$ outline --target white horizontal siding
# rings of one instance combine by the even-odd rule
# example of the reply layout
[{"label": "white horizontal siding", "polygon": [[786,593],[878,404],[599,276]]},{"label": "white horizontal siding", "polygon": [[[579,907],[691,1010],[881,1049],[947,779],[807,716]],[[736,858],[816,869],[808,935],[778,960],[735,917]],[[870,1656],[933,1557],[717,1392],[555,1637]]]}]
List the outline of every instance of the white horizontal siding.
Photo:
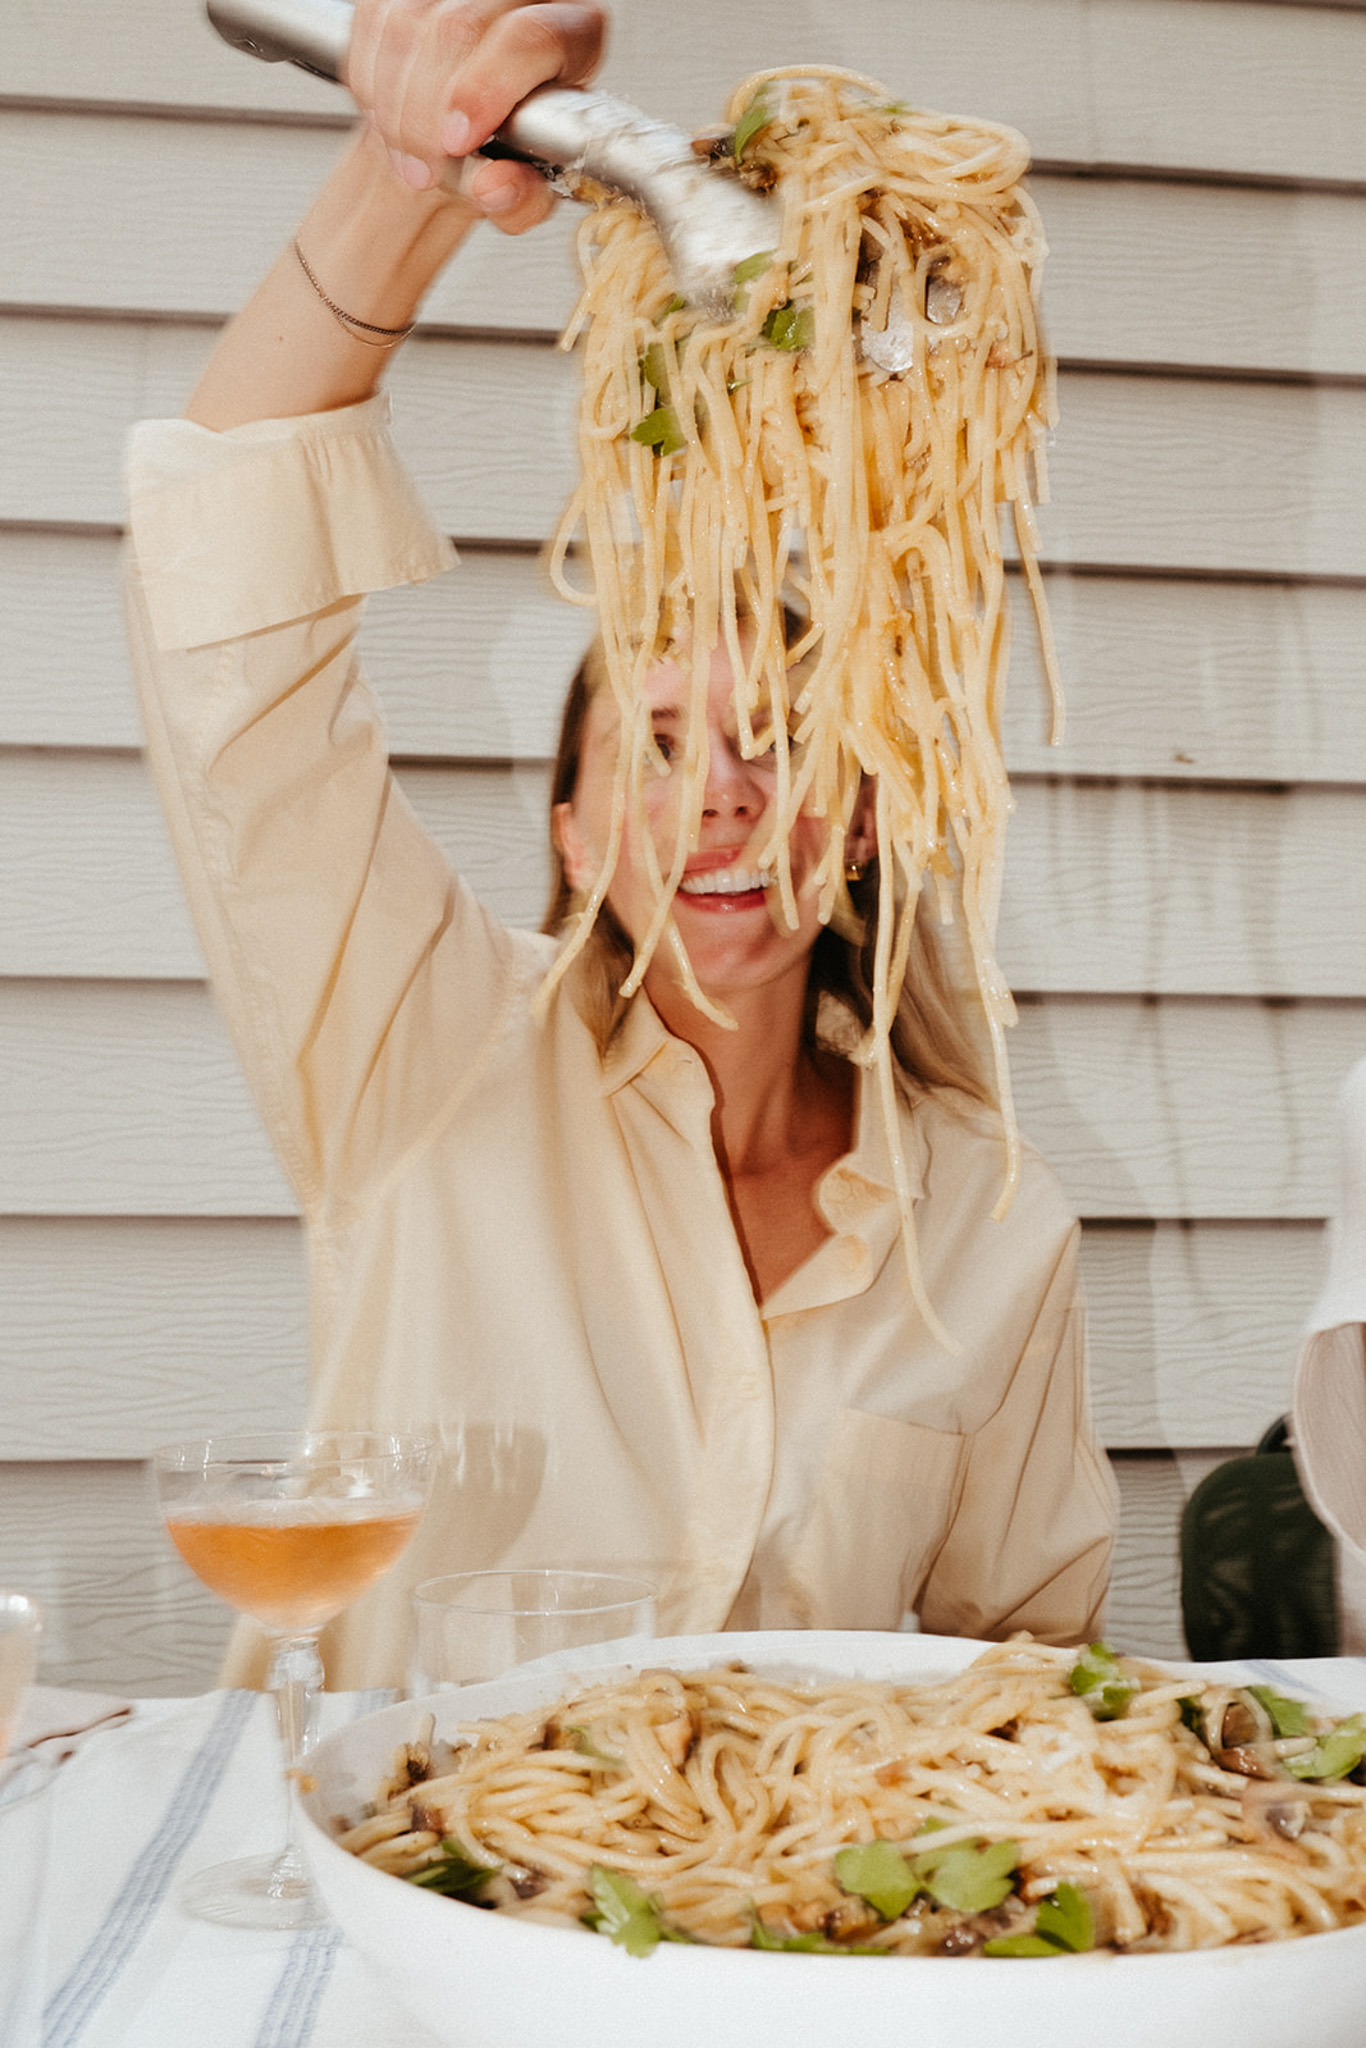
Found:
[{"label": "white horizontal siding", "polygon": [[[1366,806],[1354,792],[1334,787],[1285,790],[1027,781],[1017,783],[999,953],[1012,986],[1022,992],[1366,998]],[[192,978],[204,972],[150,778],[135,756],[0,750],[0,865],[8,879],[0,904],[0,975]],[[539,763],[402,768],[399,781],[423,822],[490,909],[510,923],[538,927],[548,892],[548,773]]]},{"label": "white horizontal siding", "polygon": [[[0,753],[0,864],[12,881],[14,893],[0,900],[0,975],[194,978],[205,973],[150,780],[137,757]],[[547,772],[526,764],[454,770],[405,769],[403,787],[428,827],[436,831],[452,860],[496,915],[510,922],[538,925],[548,891]]]},{"label": "white horizontal siding", "polygon": [[[1043,520],[1049,559],[1078,565],[1357,578],[1366,562],[1366,390],[1075,372],[1060,379],[1062,419],[1050,460],[1054,499]],[[200,329],[36,317],[0,320],[0,434],[11,453],[0,479],[0,521],[117,524],[122,519],[121,452],[125,428],[141,415],[180,411],[212,339]],[[416,338],[393,371],[397,437],[437,518],[454,534],[539,542],[553,531],[571,485],[575,365],[552,347],[527,342]]]},{"label": "white horizontal siding", "polygon": [[1317,1224],[1184,1222],[1134,1228],[1092,1223],[1083,1232],[1082,1263],[1088,1305],[1094,1414],[1101,1438],[1114,1451],[1140,1451],[1158,1445],[1195,1450],[1218,1443],[1252,1444],[1288,1406],[1294,1361],[1324,1269],[1324,1232]]},{"label": "white horizontal siding", "polygon": [[[346,132],[294,127],[255,127],[0,107],[0,186],[10,197],[0,227],[0,300],[18,306],[227,316],[242,303],[291,233],[331,164],[348,145]],[[425,319],[478,329],[557,333],[566,321],[579,289],[572,241],[581,210],[564,205],[541,232],[512,240],[484,229],[435,287],[424,308]],[[68,234],[53,241],[48,224],[57,215],[71,223]],[[106,262],[111,241],[121,247],[118,265]]]},{"label": "white horizontal siding", "polygon": [[1208,1451],[1118,1458],[1115,1462],[1121,1497],[1121,1520],[1112,1585],[1104,1622],[1107,1637],[1117,1646],[1132,1653],[1180,1659],[1187,1654],[1181,1627],[1179,1537],[1181,1518],[1187,1500],[1205,1474],[1232,1452],[1228,1448]]},{"label": "white horizontal siding", "polygon": [[231,1624],[229,1610],[194,1579],[164,1533],[148,1473],[140,1463],[86,1462],[60,1466],[7,1463],[0,1495],[0,1578],[39,1599],[46,1615],[39,1676],[51,1684],[125,1689],[143,1696],[183,1696],[213,1683]]},{"label": "white horizontal siding", "polygon": [[[1067,695],[1066,743],[1052,748],[1031,617],[1016,595],[1017,627],[1005,721],[1008,759],[1013,772],[1152,780],[1289,784],[1366,784],[1366,582],[1361,588],[1058,574],[1048,577],[1049,601]],[[383,700],[393,746],[401,756],[483,760],[551,757],[564,690],[592,622],[554,596],[534,556],[470,550],[455,571],[424,586],[379,595],[368,606],[363,637],[366,667]],[[113,534],[0,530],[0,746],[133,748],[142,740],[125,654],[118,586],[118,540]]]},{"label": "white horizontal siding", "polygon": [[[1040,175],[1032,183],[1053,251],[1044,272],[1050,345],[1065,359],[1344,376],[1366,376],[1366,209],[1354,198],[1317,191],[1242,192],[1198,184]],[[0,225],[0,295],[11,305],[224,316],[240,304],[289,234],[340,146],[330,130],[259,128],[0,107],[0,186],[11,199]],[[580,210],[566,205],[547,228],[510,245],[487,229],[429,294],[425,320],[473,329],[558,331],[578,294],[572,241]],[[105,260],[111,244],[121,248],[117,267]],[[52,235],[52,218],[66,222],[66,233]]]},{"label": "white horizontal siding", "polygon": [[308,1348],[304,1248],[294,1220],[0,1216],[0,1407],[6,1414],[5,1456],[25,1460],[144,1458],[157,1444],[211,1433],[295,1426],[306,1400]]},{"label": "white horizontal siding", "polygon": [[[293,1218],[0,1217],[0,1410],[6,1414],[6,1456],[27,1461],[138,1459],[162,1442],[216,1431],[291,1425],[306,1399],[307,1343],[303,1243]],[[1250,1443],[1288,1406],[1290,1367],[1325,1260],[1319,1225],[1219,1224],[1088,1225],[1083,1237],[1083,1268],[1090,1314],[1093,1397],[1098,1428],[1114,1449],[1199,1448],[1223,1437]]]},{"label": "white horizontal siding", "polygon": [[[614,10],[613,36],[601,84],[688,128],[716,121],[725,95],[748,73],[775,64],[822,61],[861,70],[920,105],[993,116],[1023,130],[1040,158],[1090,165],[1172,167],[1239,176],[1366,183],[1366,19],[1347,10],[1210,0],[922,0],[910,16],[901,0],[794,8],[785,0],[752,0],[742,9],[627,0]],[[114,11],[85,0],[75,34],[69,12],[40,0],[9,0],[0,21],[0,77],[6,96],[76,102],[336,117],[337,92],[293,67],[256,64],[222,45],[192,6],[177,0],[128,0]]]},{"label": "white horizontal siding", "polygon": [[[1332,1112],[1337,1089],[1361,1049],[1362,1014],[1351,1005],[1059,998],[1023,1005],[1011,1048],[1021,1126],[1058,1169],[1072,1204],[1087,1218],[1321,1219],[1327,1212],[1334,1183]],[[0,1214],[281,1215],[294,1205],[261,1132],[211,999],[191,983],[0,981]]]}]

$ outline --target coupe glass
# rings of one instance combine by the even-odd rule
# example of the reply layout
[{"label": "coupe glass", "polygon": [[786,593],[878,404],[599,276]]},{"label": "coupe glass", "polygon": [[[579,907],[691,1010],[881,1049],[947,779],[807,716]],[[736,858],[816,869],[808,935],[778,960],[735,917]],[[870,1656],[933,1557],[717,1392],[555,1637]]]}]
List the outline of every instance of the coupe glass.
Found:
[{"label": "coupe glass", "polygon": [[[261,1625],[270,1639],[269,1687],[275,1697],[288,1772],[296,1773],[314,1740],[316,1699],[324,1679],[317,1641],[320,1629],[396,1561],[417,1529],[431,1483],[435,1446],[425,1438],[386,1434],[279,1433],[215,1438],[163,1447],[152,1458],[159,1502],[171,1540],[190,1567],[214,1593]],[[295,1842],[292,1825],[280,1853],[235,1861],[199,1872],[181,1889],[181,1903],[195,1916],[229,1925],[290,1930],[322,1924],[328,1916],[313,1892]]]}]

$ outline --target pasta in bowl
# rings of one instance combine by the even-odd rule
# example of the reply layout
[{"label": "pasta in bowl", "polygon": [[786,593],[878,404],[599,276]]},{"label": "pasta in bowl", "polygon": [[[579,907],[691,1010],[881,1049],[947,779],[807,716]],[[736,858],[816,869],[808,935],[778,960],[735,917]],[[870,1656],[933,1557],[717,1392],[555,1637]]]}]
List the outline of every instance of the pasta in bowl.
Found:
[{"label": "pasta in bowl", "polygon": [[646,1673],[614,1668],[598,1652],[373,1716],[321,1744],[303,1806],[309,1859],[334,1915],[411,2009],[453,2047],[510,2048],[548,2020],[570,2048],[630,2030],[651,2043],[825,2042],[850,2030],[914,2029],[918,2044],[972,2042],[1005,2025],[1024,2048],[1103,2023],[1108,2045],[1148,2044],[1163,2025],[1197,2028],[1205,2048],[1291,2048],[1311,1999],[1318,2042],[1357,2043],[1366,1948],[1366,1790],[1336,1770],[1353,1738],[1295,1724],[1296,1704],[1272,1688],[1020,1644],[998,1647],[914,1636],[770,1634],[657,1642]]}]

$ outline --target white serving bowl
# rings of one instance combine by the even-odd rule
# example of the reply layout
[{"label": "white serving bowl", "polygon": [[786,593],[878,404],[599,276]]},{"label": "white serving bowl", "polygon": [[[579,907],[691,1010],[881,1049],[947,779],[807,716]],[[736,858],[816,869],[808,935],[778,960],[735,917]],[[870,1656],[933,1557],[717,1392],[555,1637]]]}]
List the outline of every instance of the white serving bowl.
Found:
[{"label": "white serving bowl", "polygon": [[[329,1831],[338,1816],[355,1817],[428,1711],[437,1728],[555,1700],[581,1671],[590,1682],[623,1662],[619,1645],[549,1659],[502,1680],[397,1705],[328,1736],[310,1759],[313,1789],[300,1799],[304,1848],[321,1894],[350,1941],[387,1981],[397,1999],[450,2048],[523,2048],[540,2038],[570,2048],[628,2040],[652,2048],[829,2048],[842,2041],[913,2043],[916,2048],[1057,2048],[1068,2042],[1102,2039],[1106,2048],[1149,2048],[1164,2040],[1197,2042],[1204,2048],[1361,2048],[1366,2041],[1366,1927],[1241,1948],[1122,1957],[1107,1953],[1054,1959],[870,1958],[737,1951],[665,1944],[642,1959],[587,1931],[532,1922],[442,1898],[374,1869],[338,1848]],[[771,1632],[663,1639],[626,1661],[693,1670],[739,1659],[786,1679],[832,1675],[929,1681],[961,1668],[985,1645],[909,1634]]]}]

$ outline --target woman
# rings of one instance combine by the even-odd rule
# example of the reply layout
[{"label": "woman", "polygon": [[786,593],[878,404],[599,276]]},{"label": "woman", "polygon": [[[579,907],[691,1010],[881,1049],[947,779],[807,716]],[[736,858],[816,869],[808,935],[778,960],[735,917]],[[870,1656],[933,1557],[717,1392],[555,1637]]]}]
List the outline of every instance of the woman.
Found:
[{"label": "woman", "polygon": [[[360,593],[437,573],[449,560],[389,448],[377,378],[434,276],[481,216],[515,233],[543,217],[550,195],[524,166],[466,161],[458,196],[437,186],[446,158],[467,158],[534,85],[590,76],[603,30],[592,7],[367,0],[357,14],[349,84],[369,119],[254,300],[226,333],[182,421],[148,423],[133,440],[131,618],[152,756],[220,1000],[309,1225],[317,1423],[353,1427],[439,1426],[450,1456],[405,1564],[328,1632],[329,1682],[354,1687],[401,1677],[408,1587],[427,1573],[508,1562],[635,1569],[657,1582],[665,1632],[745,1626],[895,1627],[911,1612],[932,1630],[1074,1639],[1091,1628],[1106,1587],[1114,1489],[1088,1425],[1076,1280],[1077,1229],[1045,1167],[1030,1155],[1007,1219],[990,1222],[1001,1174],[1000,1123],[975,1076],[969,1039],[922,950],[903,1005],[901,1126],[926,1293],[960,1349],[938,1342],[911,1302],[884,1121],[847,1056],[860,1028],[858,959],[817,924],[809,890],[795,932],[770,915],[750,845],[773,798],[769,767],[736,746],[725,656],[713,666],[702,826],[673,914],[703,987],[734,1020],[724,1031],[686,999],[663,948],[629,1004],[602,977],[649,912],[639,844],[624,847],[598,944],[539,1006],[556,941],[497,926],[447,870],[389,782],[381,732],[352,660]],[[581,689],[561,760],[554,824],[566,901],[590,885],[603,850],[613,748],[611,694]],[[663,660],[650,677],[656,741],[666,758],[683,717],[684,671]],[[667,835],[673,782],[653,784],[649,829]],[[861,812],[845,849],[856,870],[876,855]],[[813,855],[801,820],[791,842],[798,883]]]}]

